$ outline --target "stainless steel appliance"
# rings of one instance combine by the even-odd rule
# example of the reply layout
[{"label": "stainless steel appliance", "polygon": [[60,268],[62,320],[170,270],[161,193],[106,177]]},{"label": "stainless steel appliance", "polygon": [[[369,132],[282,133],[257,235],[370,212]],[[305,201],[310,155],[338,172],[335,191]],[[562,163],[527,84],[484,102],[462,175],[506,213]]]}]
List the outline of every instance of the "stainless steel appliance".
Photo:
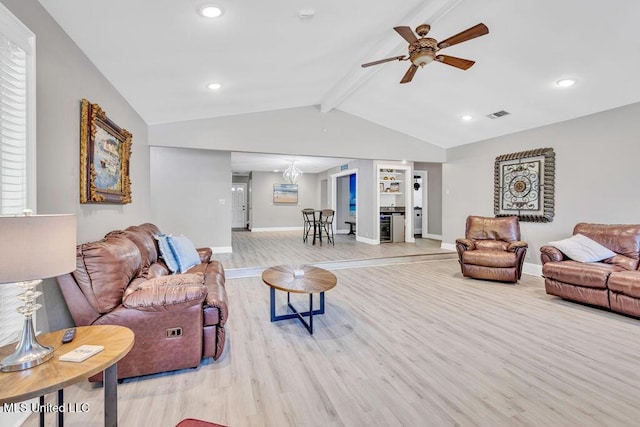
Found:
[{"label": "stainless steel appliance", "polygon": [[396,243],[401,242],[405,242],[405,214],[397,212],[392,214],[391,221],[391,230],[392,230],[391,234],[392,242]]},{"label": "stainless steel appliance", "polygon": [[380,243],[392,242],[391,230],[391,215],[380,213]]},{"label": "stainless steel appliance", "polygon": [[[404,232],[405,206],[380,206],[380,243],[393,242],[404,242]],[[395,237],[394,239],[393,216],[399,216],[395,220],[397,229]]]}]

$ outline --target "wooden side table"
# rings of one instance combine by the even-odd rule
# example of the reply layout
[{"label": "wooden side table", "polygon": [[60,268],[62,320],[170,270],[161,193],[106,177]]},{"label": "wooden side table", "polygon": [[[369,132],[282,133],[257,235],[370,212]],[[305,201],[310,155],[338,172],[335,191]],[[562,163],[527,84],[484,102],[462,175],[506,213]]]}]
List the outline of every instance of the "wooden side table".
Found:
[{"label": "wooden side table", "polygon": [[[54,355],[52,359],[31,369],[5,373],[0,371],[0,404],[20,402],[40,396],[42,404],[44,394],[58,391],[58,405],[62,407],[62,391],[65,387],[82,381],[104,370],[104,410],[105,426],[117,426],[117,362],[126,356],[134,345],[134,333],[126,327],[112,325],[78,326],[75,339],[67,344],[62,344],[61,340],[65,330],[39,335],[38,340],[44,345],[54,347]],[[104,350],[84,361],[79,363],[59,361],[59,357],[84,344],[104,346]],[[15,343],[0,348],[0,359],[14,351]],[[44,412],[40,410],[40,421],[42,426],[44,421]],[[62,412],[58,412],[58,424],[62,425]]]}]

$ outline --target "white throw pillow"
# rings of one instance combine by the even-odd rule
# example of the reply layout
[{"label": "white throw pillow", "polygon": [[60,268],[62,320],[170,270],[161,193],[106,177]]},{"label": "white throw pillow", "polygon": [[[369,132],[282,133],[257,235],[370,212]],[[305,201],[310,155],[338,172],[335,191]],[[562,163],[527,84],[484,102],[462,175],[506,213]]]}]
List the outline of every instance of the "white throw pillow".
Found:
[{"label": "white throw pillow", "polygon": [[610,258],[616,255],[616,253],[595,241],[581,234],[576,234],[570,238],[553,242],[549,242],[549,245],[555,247],[565,254],[565,255],[573,260],[586,263],[591,262],[595,262]]}]

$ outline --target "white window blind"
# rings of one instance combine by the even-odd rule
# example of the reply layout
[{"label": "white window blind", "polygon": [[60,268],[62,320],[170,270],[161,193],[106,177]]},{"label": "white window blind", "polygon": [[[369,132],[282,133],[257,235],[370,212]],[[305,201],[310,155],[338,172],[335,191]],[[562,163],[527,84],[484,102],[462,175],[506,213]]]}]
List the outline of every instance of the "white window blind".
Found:
[{"label": "white window blind", "polygon": [[[24,208],[30,208],[35,212],[35,44],[35,36],[5,7],[0,3],[0,215],[11,215],[20,214]],[[15,310],[22,304],[16,296],[23,291],[14,285],[0,285],[0,346],[16,340],[22,328],[24,317]],[[0,235],[0,244],[12,244],[3,240]]]}]

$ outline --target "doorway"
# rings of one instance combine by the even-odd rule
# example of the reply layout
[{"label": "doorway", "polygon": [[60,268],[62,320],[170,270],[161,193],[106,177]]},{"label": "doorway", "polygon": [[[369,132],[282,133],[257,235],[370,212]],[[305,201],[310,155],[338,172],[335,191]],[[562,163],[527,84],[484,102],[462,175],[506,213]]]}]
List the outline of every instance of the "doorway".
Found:
[{"label": "doorway", "polygon": [[247,204],[247,183],[234,183],[232,186],[232,228],[246,228],[247,224],[246,208]]},{"label": "doorway", "polygon": [[427,238],[428,234],[428,171],[424,170],[416,170],[413,177],[414,195],[413,212],[414,218],[414,235],[419,235],[423,238]]},{"label": "doorway", "polygon": [[[336,234],[357,234],[357,214],[358,210],[357,203],[357,169],[349,169],[330,176],[331,180],[331,209],[335,210],[334,225]],[[354,222],[350,226],[349,222]]]}]

